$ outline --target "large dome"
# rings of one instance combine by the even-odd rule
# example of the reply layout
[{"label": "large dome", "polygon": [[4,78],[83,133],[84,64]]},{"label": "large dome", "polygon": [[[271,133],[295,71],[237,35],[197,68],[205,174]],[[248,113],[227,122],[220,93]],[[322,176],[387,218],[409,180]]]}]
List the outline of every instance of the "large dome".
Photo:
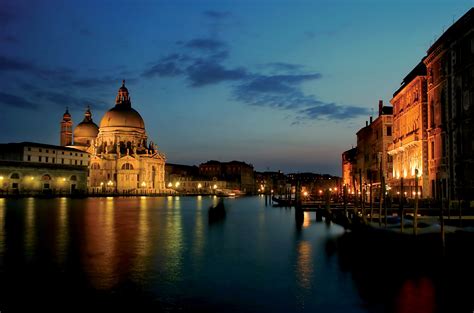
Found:
[{"label": "large dome", "polygon": [[100,123],[100,127],[131,127],[144,129],[145,127],[143,119],[137,111],[130,107],[118,105],[106,112],[102,119]]}]

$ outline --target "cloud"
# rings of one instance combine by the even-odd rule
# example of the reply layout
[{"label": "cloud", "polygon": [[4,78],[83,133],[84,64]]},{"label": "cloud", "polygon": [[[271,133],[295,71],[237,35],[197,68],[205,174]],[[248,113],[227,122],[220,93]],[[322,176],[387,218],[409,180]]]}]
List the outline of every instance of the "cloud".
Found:
[{"label": "cloud", "polygon": [[228,69],[218,63],[210,61],[204,61],[202,62],[196,62],[192,65],[187,68],[186,71],[187,78],[190,83],[191,87],[201,87],[207,85],[214,84],[225,81],[240,80],[247,76],[246,70],[243,68]]},{"label": "cloud", "polygon": [[306,67],[300,64],[296,64],[281,62],[271,62],[263,65],[265,67],[272,69],[276,71],[290,72],[301,71]]},{"label": "cloud", "polygon": [[369,109],[357,106],[347,105],[340,105],[333,103],[325,103],[320,105],[310,107],[299,111],[300,119],[308,119],[313,120],[326,119],[330,119],[343,120],[353,118],[361,115],[365,115],[369,114]]},{"label": "cloud", "polygon": [[76,96],[72,93],[61,92],[39,89],[34,90],[34,96],[44,103],[48,103],[62,107],[69,107],[81,109],[85,108],[89,105],[91,108],[99,110],[107,110],[108,106],[105,101],[89,97]]},{"label": "cloud", "polygon": [[15,44],[19,43],[19,40],[15,37],[11,35],[4,35],[6,36],[1,36],[0,38],[0,42],[10,43],[11,44]]},{"label": "cloud", "polygon": [[213,52],[217,51],[226,47],[225,43],[219,40],[210,38],[198,38],[182,43],[183,47],[194,49],[211,52]]},{"label": "cloud", "polygon": [[38,104],[32,102],[22,97],[2,92],[0,92],[0,103],[7,106],[16,108],[29,109],[36,109],[38,108]]},{"label": "cloud", "polygon": [[208,11],[204,11],[203,14],[206,18],[213,20],[219,20],[226,19],[232,16],[231,12],[227,11],[223,11],[207,10]]},{"label": "cloud", "polygon": [[34,71],[37,69],[30,63],[26,62],[12,58],[0,55],[0,71]]}]

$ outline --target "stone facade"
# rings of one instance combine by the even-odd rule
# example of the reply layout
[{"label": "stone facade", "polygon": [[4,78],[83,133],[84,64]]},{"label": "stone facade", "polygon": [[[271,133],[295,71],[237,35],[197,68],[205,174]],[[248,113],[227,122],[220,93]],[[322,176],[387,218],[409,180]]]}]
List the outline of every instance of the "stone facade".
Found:
[{"label": "stone facade", "polygon": [[240,161],[222,162],[212,160],[199,165],[199,172],[200,176],[220,181],[227,181],[227,187],[233,189],[238,189],[244,193],[255,193],[255,187],[254,170],[253,166]]},{"label": "stone facade", "polygon": [[[393,106],[393,142],[390,146],[389,153],[392,157],[393,161],[393,178],[389,183],[394,192],[400,192],[401,178],[404,178],[403,187],[407,197],[414,197],[414,192],[418,192],[420,197],[428,197],[431,195],[428,183],[428,175],[427,126],[427,107],[426,84],[426,67],[422,61],[404,79],[402,85],[394,94],[391,103]],[[416,170],[418,174],[418,190],[415,189]]]},{"label": "stone facade", "polygon": [[353,148],[342,153],[342,185],[348,187],[348,193],[351,194],[355,189],[355,179],[358,175],[357,170],[357,148]]}]

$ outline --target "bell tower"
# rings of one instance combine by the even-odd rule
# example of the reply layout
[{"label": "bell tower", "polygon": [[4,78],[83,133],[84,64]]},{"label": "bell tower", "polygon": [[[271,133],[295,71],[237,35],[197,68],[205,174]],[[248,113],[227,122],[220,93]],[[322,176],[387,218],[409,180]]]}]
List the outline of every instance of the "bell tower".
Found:
[{"label": "bell tower", "polygon": [[71,116],[66,107],[66,112],[64,113],[63,118],[60,124],[61,125],[60,138],[60,144],[61,146],[65,146],[72,145],[72,124],[73,124]]}]

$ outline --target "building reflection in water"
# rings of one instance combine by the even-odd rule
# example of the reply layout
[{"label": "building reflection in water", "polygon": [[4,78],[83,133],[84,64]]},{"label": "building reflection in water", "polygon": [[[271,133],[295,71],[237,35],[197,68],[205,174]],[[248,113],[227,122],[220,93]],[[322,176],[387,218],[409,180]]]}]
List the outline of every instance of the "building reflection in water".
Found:
[{"label": "building reflection in water", "polygon": [[89,277],[91,284],[97,289],[108,289],[115,285],[118,281],[118,276],[116,275],[118,258],[116,254],[116,236],[115,231],[114,200],[112,197],[95,202],[99,206],[88,204],[85,209],[85,239],[85,250],[82,254],[84,270]]},{"label": "building reflection in water", "polygon": [[435,304],[435,288],[432,281],[427,278],[423,278],[415,280],[406,280],[403,284],[400,291],[397,301],[396,306],[396,312],[403,313],[433,313],[436,311]]},{"label": "building reflection in water", "polygon": [[304,214],[303,227],[304,228],[306,228],[310,226],[311,224],[310,216],[310,212],[305,211]]},{"label": "building reflection in water", "polygon": [[4,254],[5,248],[5,212],[6,208],[5,203],[6,199],[4,198],[0,198],[0,265],[3,261]]},{"label": "building reflection in water", "polygon": [[134,280],[138,283],[143,283],[146,279],[146,273],[149,267],[150,263],[150,259],[152,244],[150,236],[150,220],[148,202],[149,204],[147,197],[141,197],[139,203],[139,207],[134,209],[138,210],[138,222],[137,237],[134,243],[134,247],[135,254],[132,265],[132,271]]},{"label": "building reflection in water", "polygon": [[27,261],[31,261],[31,258],[34,256],[37,242],[35,222],[35,213],[36,199],[32,198],[28,198],[26,202],[25,225],[25,238],[24,236],[25,256]]},{"label": "building reflection in water", "polygon": [[56,243],[56,247],[55,251],[57,254],[57,259],[59,264],[63,264],[66,260],[67,254],[67,250],[69,242],[69,238],[68,215],[68,211],[69,199],[65,197],[59,199],[59,204],[57,218],[57,226]]}]

